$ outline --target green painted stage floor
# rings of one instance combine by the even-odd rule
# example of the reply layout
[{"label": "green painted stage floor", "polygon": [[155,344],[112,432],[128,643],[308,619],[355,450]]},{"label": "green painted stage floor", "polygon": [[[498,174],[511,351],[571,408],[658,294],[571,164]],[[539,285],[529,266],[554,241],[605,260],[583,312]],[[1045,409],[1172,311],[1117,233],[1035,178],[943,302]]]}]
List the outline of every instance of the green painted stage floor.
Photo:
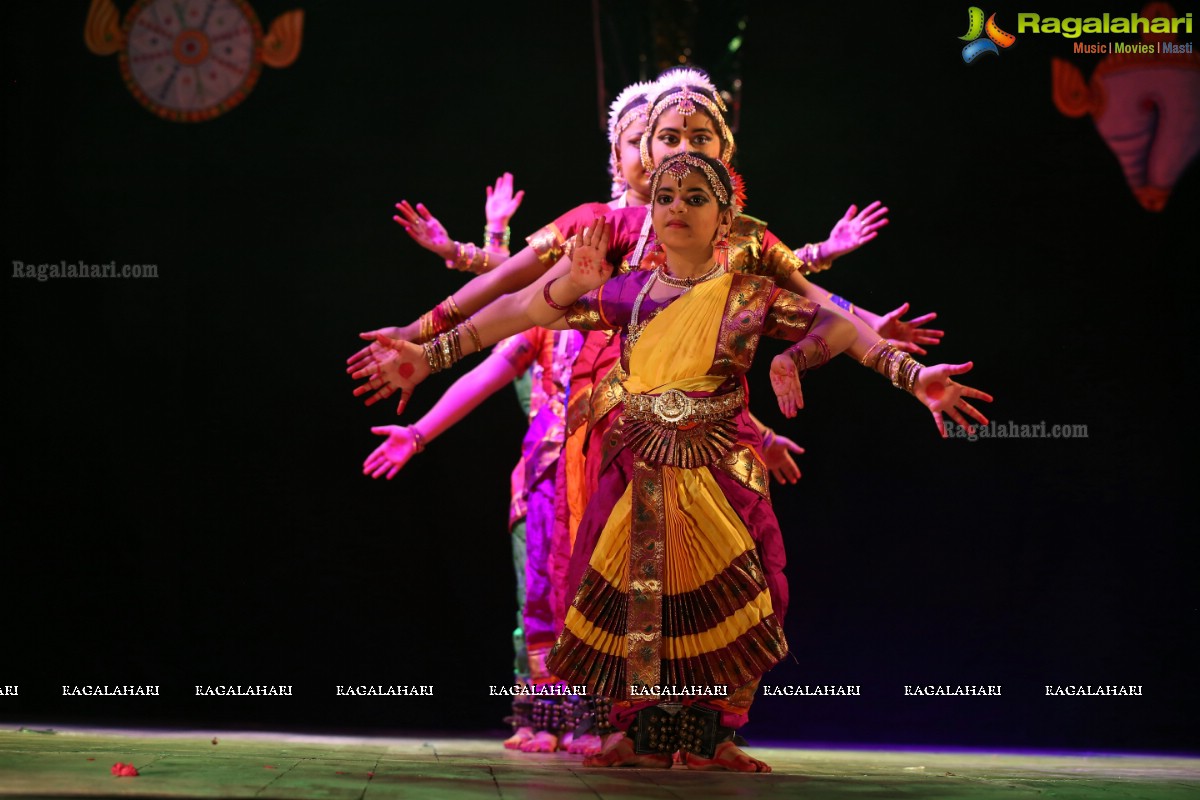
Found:
[{"label": "green painted stage floor", "polygon": [[[928,798],[936,800],[987,798],[1055,798],[1059,800],[1200,798],[1200,758],[1125,756],[1082,756],[772,748],[751,748],[752,754],[771,763],[776,772],[768,775],[739,775],[671,770],[584,769],[579,757],[566,753],[536,755],[505,752],[498,739],[439,736],[414,737],[332,736],[192,730],[25,729],[0,725],[0,797],[43,798],[102,798],[117,797],[196,798],[390,799],[529,798],[560,800],[611,798],[669,800],[734,797],[773,798]],[[114,777],[109,770],[115,762],[135,764],[139,777]]]}]

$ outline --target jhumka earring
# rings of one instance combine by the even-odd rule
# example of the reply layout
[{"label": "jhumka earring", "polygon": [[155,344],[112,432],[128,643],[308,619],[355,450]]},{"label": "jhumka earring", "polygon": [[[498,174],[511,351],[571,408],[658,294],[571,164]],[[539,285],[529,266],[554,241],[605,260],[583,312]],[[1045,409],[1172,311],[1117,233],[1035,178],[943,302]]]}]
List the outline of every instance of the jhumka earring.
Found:
[{"label": "jhumka earring", "polygon": [[646,269],[654,269],[666,262],[665,253],[660,244],[656,239],[643,257],[642,263]]},{"label": "jhumka earring", "polygon": [[715,262],[724,270],[728,270],[728,257],[729,243],[725,231],[720,231],[718,240],[714,245],[714,250]]}]

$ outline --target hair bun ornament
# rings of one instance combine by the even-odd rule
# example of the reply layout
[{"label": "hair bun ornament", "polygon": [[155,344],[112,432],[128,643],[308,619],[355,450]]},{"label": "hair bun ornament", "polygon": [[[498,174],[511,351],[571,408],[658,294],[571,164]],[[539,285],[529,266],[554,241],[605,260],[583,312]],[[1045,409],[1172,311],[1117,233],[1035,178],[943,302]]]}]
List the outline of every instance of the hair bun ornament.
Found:
[{"label": "hair bun ornament", "polygon": [[655,97],[682,87],[692,87],[700,89],[709,95],[709,99],[724,113],[728,110],[717,88],[705,71],[690,67],[673,67],[661,73],[655,84]]},{"label": "hair bun ornament", "polygon": [[733,203],[738,213],[742,212],[746,206],[746,200],[745,183],[743,178],[732,165],[723,162],[726,169],[729,175],[733,193]]},{"label": "hair bun ornament", "polygon": [[644,120],[649,110],[648,105],[653,102],[656,84],[652,82],[638,82],[628,86],[619,93],[610,105],[608,121],[609,136],[610,144],[615,144],[621,133],[633,120],[633,116],[621,114],[638,98],[643,98],[643,109],[640,113],[640,117]]}]

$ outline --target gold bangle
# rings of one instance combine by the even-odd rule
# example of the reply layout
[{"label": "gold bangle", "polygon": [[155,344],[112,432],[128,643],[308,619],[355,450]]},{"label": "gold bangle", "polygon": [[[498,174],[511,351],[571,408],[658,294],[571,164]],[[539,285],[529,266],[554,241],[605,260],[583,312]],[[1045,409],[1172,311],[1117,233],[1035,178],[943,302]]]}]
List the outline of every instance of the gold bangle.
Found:
[{"label": "gold bangle", "polygon": [[414,424],[407,427],[407,429],[414,440],[414,453],[420,453],[426,448],[424,438]]},{"label": "gold bangle", "polygon": [[502,232],[491,231],[486,225],[484,230],[485,242],[490,246],[498,246],[506,249],[510,245],[511,232],[511,228],[506,225]]},{"label": "gold bangle", "polygon": [[881,339],[874,343],[862,359],[862,364],[887,378],[894,386],[910,393],[914,393],[918,377],[924,366],[909,354],[891,344],[885,339]]},{"label": "gold bangle", "polygon": [[452,295],[446,298],[441,304],[445,315],[448,328],[459,323],[463,320],[463,316]]},{"label": "gold bangle", "polygon": [[463,357],[459,335],[457,327],[445,333],[440,334],[423,345],[423,355],[432,373],[440,372],[454,365]]},{"label": "gold bangle", "polygon": [[807,355],[803,349],[803,339],[788,347],[785,352],[791,359],[797,370],[797,377],[801,380],[805,377],[809,367]]},{"label": "gold bangle", "polygon": [[479,334],[471,318],[469,317],[461,323],[462,327],[465,327],[473,342],[476,348],[476,352],[482,352],[483,348]]},{"label": "gold bangle", "polygon": [[862,365],[873,370],[877,367],[879,359],[887,348],[891,347],[890,343],[885,339],[881,338],[874,343],[864,355],[861,361]]}]

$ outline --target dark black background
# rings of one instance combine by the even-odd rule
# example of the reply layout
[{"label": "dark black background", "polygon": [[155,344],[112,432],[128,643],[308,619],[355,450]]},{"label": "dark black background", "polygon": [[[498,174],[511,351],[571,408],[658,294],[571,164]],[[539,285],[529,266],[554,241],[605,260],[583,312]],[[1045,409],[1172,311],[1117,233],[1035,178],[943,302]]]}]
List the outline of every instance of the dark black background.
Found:
[{"label": "dark black background", "polygon": [[[293,67],[265,70],[246,103],[210,123],[168,124],[141,108],[122,85],[115,56],[95,57],[82,43],[87,3],[20,5],[5,24],[5,261],[156,263],[157,280],[3,281],[5,420],[3,445],[5,642],[0,684],[20,686],[19,697],[0,697],[0,719],[498,731],[508,704],[486,690],[509,679],[514,593],[505,510],[523,420],[510,390],[496,394],[389,483],[361,477],[361,462],[378,441],[368,428],[396,420],[389,403],[364,409],[343,369],[362,329],[411,321],[462,283],[390,222],[396,200],[425,201],[458,239],[479,238],[485,185],[507,169],[528,195],[512,224],[517,239],[579,203],[608,196],[591,4],[515,3],[477,14],[450,3],[338,3],[307,1],[302,52]],[[693,59],[722,81],[743,78],[737,164],[747,181],[750,212],[793,246],[821,239],[849,204],[881,199],[891,208],[889,228],[818,281],[877,313],[911,300],[915,312],[935,310],[947,337],[927,361],[976,361],[965,381],[996,395],[987,412],[999,422],[1087,425],[1087,439],[939,440],[926,410],[846,359],[806,382],[807,409],[792,423],[779,417],[761,373],[751,381],[756,413],[805,446],[802,483],[773,493],[789,547],[792,606],[787,630],[794,654],[765,683],[861,684],[861,698],[763,698],[755,705],[748,738],[887,744],[1195,751],[1196,571],[1185,526],[1185,474],[1196,443],[1185,384],[1195,367],[1190,292],[1200,181],[1193,165],[1161,214],[1140,209],[1090,118],[1065,118],[1051,103],[1050,58],[1067,57],[1088,77],[1100,56],[1072,56],[1063,37],[1025,35],[999,56],[962,63],[965,4],[926,4],[870,14],[855,4],[599,3],[607,92],[657,72],[658,43],[690,38]],[[293,684],[295,697],[254,700],[193,698],[194,684]],[[64,699],[62,684],[161,684],[159,699]],[[435,684],[435,699],[336,699],[334,685]],[[904,684],[1002,684],[1002,698],[904,698]],[[1134,3],[1047,4],[999,11],[1011,31],[1021,9],[1059,16],[1136,12]],[[1143,697],[1046,698],[1045,684],[1141,684]],[[415,420],[463,370],[429,379],[404,416]],[[747,22],[738,59],[721,51],[741,17]],[[293,3],[256,2],[264,26]]]}]

